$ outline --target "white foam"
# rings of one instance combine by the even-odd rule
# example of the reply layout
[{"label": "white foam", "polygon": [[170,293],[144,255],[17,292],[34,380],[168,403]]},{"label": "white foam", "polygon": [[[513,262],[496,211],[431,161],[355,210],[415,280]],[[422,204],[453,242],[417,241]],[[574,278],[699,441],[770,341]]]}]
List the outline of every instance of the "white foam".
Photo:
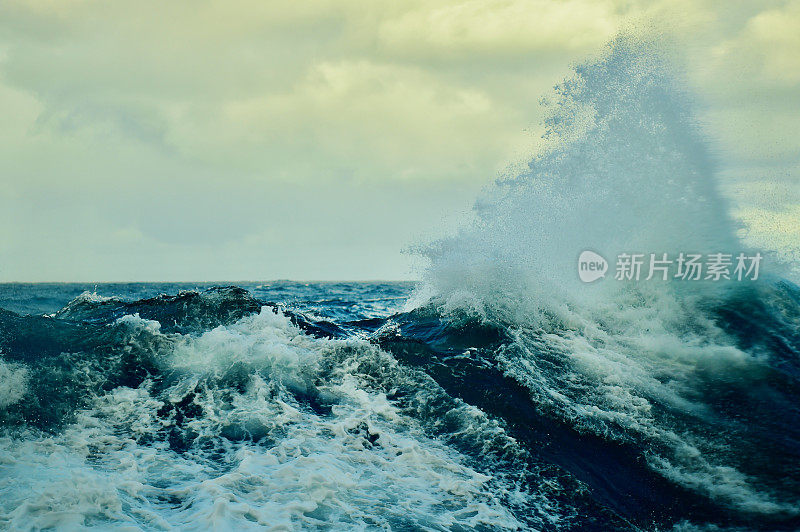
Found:
[{"label": "white foam", "polygon": [[[121,388],[97,397],[90,408],[80,411],[75,422],[57,435],[24,434],[0,439],[0,525],[10,528],[185,529],[263,530],[404,528],[442,530],[459,526],[465,528],[516,529],[521,525],[490,489],[492,478],[470,467],[465,456],[427,436],[418,422],[402,413],[382,392],[363,387],[361,374],[347,371],[372,356],[389,357],[365,343],[318,340],[305,335],[282,316],[265,307],[260,313],[196,337],[171,335],[169,362],[175,380],[166,391],[155,396],[155,383],[147,382],[137,389]],[[174,422],[155,413],[195,389],[193,401],[202,413],[183,423],[204,443],[177,454],[163,440],[151,441],[150,437]],[[314,393],[332,402],[331,414],[313,412],[297,394]],[[353,359],[331,372],[324,359],[339,355],[341,350],[353,353]],[[133,316],[120,321],[158,333],[158,328],[145,320]],[[232,375],[243,375],[245,388],[241,394],[227,386]],[[250,434],[251,438],[222,439],[220,435]]]},{"label": "white foam", "polygon": [[20,401],[27,391],[28,371],[26,367],[22,365],[6,362],[0,358],[0,408],[5,408]]}]

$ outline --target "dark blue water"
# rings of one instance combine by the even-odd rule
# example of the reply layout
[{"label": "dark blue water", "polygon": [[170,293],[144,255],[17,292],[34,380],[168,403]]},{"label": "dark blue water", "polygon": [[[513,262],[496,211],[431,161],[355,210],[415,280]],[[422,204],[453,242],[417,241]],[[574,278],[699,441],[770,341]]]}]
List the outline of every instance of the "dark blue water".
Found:
[{"label": "dark blue water", "polygon": [[[413,282],[393,282],[339,283],[335,282],[307,283],[287,281],[268,282],[238,282],[234,285],[249,291],[254,297],[264,301],[271,301],[307,312],[334,312],[338,307],[344,310],[340,317],[353,318],[356,314],[363,319],[374,317],[385,317],[397,310],[412,291]],[[201,291],[220,285],[220,283],[8,283],[0,285],[0,300],[3,308],[21,314],[46,314],[56,312],[86,291],[102,297],[118,297],[131,301],[155,297],[162,294],[175,294],[181,291]]]},{"label": "dark blue water", "polygon": [[[646,530],[716,526],[735,529],[792,530],[799,526],[800,465],[800,290],[785,282],[737,293],[707,311],[735,348],[751,358],[717,367],[694,366],[683,382],[685,402],[637,388],[646,379],[615,382],[617,404],[596,403],[606,413],[599,419],[579,385],[591,378],[556,334],[445,311],[431,303],[412,309],[403,308],[414,287],[407,283],[309,283],[275,282],[222,286],[188,284],[0,285],[0,423],[0,524],[8,529],[91,527],[260,529],[266,527],[317,529],[389,528],[400,530]],[[676,368],[665,364],[663,374],[648,376],[668,386],[678,380]]]}]

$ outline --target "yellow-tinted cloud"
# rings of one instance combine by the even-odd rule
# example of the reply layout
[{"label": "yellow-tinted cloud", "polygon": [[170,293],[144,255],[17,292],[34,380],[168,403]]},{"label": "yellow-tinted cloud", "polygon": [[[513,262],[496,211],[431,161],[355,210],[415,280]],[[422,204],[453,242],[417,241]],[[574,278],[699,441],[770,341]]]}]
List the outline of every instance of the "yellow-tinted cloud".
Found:
[{"label": "yellow-tinted cloud", "polygon": [[739,44],[739,48],[747,48],[754,51],[762,59],[761,66],[761,75],[779,82],[795,85],[800,82],[800,1],[794,0],[782,8],[769,10],[758,14],[749,21]]},{"label": "yellow-tinted cloud", "polygon": [[[207,152],[215,147],[193,144],[199,139],[219,143],[221,136],[227,152],[240,153],[240,163],[257,144],[294,145],[296,153],[304,150],[313,151],[337,168],[351,166],[358,177],[366,179],[400,177],[444,178],[453,169],[471,164],[482,165],[481,155],[507,153],[507,147],[514,143],[514,134],[503,132],[512,112],[479,90],[451,85],[423,70],[363,61],[325,62],[311,66],[307,75],[288,91],[223,102],[210,121],[192,122],[195,127],[178,130],[175,142],[193,152]],[[369,175],[377,167],[387,168],[383,176]],[[196,135],[199,128],[210,135]],[[486,136],[487,129],[496,133],[492,136]],[[385,175],[391,168],[398,173]]]},{"label": "yellow-tinted cloud", "polygon": [[[769,209],[747,208],[737,211],[738,215],[745,226],[742,235],[747,243],[761,248],[775,251],[780,258],[796,268],[800,258],[800,249],[797,244],[800,240],[800,205],[793,205],[777,212]],[[800,269],[796,270],[800,273]]]},{"label": "yellow-tinted cloud", "polygon": [[419,54],[505,54],[520,55],[544,51],[591,50],[601,46],[618,30],[622,17],[616,2],[604,1],[569,0],[558,2],[547,0],[471,0],[464,2],[428,3],[399,16],[383,21],[378,31],[381,42],[392,50],[407,51]]},{"label": "yellow-tinted cloud", "polygon": [[[352,238],[349,250],[399,250],[380,264],[406,264],[398,252],[425,227],[440,227],[444,216],[469,204],[469,198],[510,162],[525,158],[539,128],[539,97],[568,72],[570,65],[596,52],[618,31],[632,28],[672,38],[704,106],[704,123],[739,182],[752,180],[755,170],[769,165],[776,181],[798,182],[796,158],[800,150],[800,0],[726,3],[710,0],[310,0],[290,3],[271,0],[190,1],[6,0],[0,3],[0,200],[4,230],[0,235],[0,276],[12,280],[27,275],[93,278],[97,268],[135,273],[151,263],[168,261],[189,277],[202,277],[203,258],[214,265],[220,252],[196,247],[212,234],[232,254],[243,253],[254,263],[252,276],[288,276],[292,271],[260,269],[255,263],[291,265],[292,249],[311,243],[320,225]],[[327,212],[325,219],[278,211],[277,203],[289,181],[312,196],[325,186],[326,200],[356,209],[381,203],[375,213],[387,228],[384,235],[364,230],[345,215],[315,203],[314,212]],[[270,237],[257,240],[271,249],[259,253],[246,246],[268,226]],[[39,250],[46,248],[50,257],[70,256],[70,263],[49,266]],[[753,195],[735,197],[743,217]],[[270,207],[260,211],[260,204],[239,205],[255,196]],[[400,266],[375,277],[404,276]],[[127,202],[143,202],[141,217]],[[104,256],[104,245],[121,258]],[[136,248],[125,258],[125,244]],[[331,261],[346,267],[344,256]]]}]

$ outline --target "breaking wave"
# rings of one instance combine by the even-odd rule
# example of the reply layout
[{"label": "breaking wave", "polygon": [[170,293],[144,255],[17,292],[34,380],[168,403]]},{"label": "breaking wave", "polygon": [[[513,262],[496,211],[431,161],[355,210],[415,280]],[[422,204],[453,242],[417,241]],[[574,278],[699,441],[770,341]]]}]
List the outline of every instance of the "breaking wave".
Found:
[{"label": "breaking wave", "polygon": [[[742,519],[749,525],[786,519],[795,524],[800,508],[797,471],[798,433],[798,330],[798,288],[779,277],[783,267],[764,251],[746,249],[735,237],[736,228],[717,189],[714,159],[693,120],[691,101],[656,48],[623,36],[598,59],[575,68],[575,75],[559,85],[548,102],[546,147],[520,174],[498,181],[475,205],[475,221],[453,237],[433,243],[422,250],[431,261],[423,285],[417,292],[412,307],[432,309],[450,323],[473,320],[502,332],[503,340],[492,348],[491,367],[523,387],[535,413],[631,450],[632,457],[662,479],[693,494],[685,496],[685,508],[705,504],[716,509],[696,515],[713,522]],[[771,258],[758,281],[617,280],[610,277],[593,284],[582,283],[577,274],[578,255],[590,249],[610,259],[624,253],[656,254],[761,252]]]}]

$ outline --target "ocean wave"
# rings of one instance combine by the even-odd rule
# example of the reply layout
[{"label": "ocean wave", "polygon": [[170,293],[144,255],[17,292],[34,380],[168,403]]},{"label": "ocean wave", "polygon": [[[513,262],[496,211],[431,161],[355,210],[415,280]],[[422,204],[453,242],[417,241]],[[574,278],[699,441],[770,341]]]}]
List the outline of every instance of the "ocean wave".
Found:
[{"label": "ocean wave", "polygon": [[[634,464],[647,464],[651,474],[693,494],[670,494],[685,507],[664,512],[695,514],[693,518],[759,524],[797,523],[800,505],[796,464],[798,457],[798,383],[796,369],[800,344],[797,334],[798,288],[779,278],[788,268],[771,255],[759,281],[628,281],[609,278],[587,285],[577,276],[577,258],[583,250],[595,250],[610,259],[624,252],[653,253],[748,251],[735,237],[736,228],[717,189],[715,163],[692,117],[692,105],[680,82],[655,46],[621,36],[597,59],[576,67],[574,75],[557,86],[548,108],[546,147],[520,174],[498,181],[475,205],[475,221],[455,235],[420,249],[431,263],[409,309],[418,316],[434,313],[442,323],[436,330],[468,328],[500,332],[501,339],[484,345],[482,366],[524,388],[532,423],[541,423],[540,417],[559,423],[577,434],[591,434],[631,452],[627,478],[656,483]],[[613,459],[596,476],[566,456],[560,458],[566,467],[601,491],[614,489]],[[415,330],[414,317],[401,333],[428,343],[441,361],[442,350]],[[770,412],[780,412],[780,422]]]},{"label": "ocean wave", "polygon": [[[99,326],[91,317],[79,325],[66,318],[11,317],[12,321],[59,331],[48,339],[62,342],[46,356],[35,357],[17,342],[4,343],[5,363],[31,376],[14,428],[0,438],[2,448],[0,521],[10,528],[83,527],[199,528],[254,529],[265,527],[426,529],[430,530],[509,529],[562,522],[577,514],[569,500],[581,501],[580,493],[558,500],[559,476],[553,472],[519,469],[520,464],[535,466],[495,420],[447,395],[430,377],[402,368],[393,357],[364,340],[341,340],[307,335],[287,316],[267,306],[230,324],[220,324],[196,335],[164,331],[161,322],[130,314]],[[62,368],[58,383],[60,395],[45,395],[50,390],[55,366]],[[48,418],[42,415],[47,406],[55,411],[72,408],[68,415]],[[148,369],[132,382],[131,360]],[[42,329],[30,332],[30,339],[47,340]],[[550,480],[543,487],[525,477]],[[110,311],[101,303],[98,314]],[[81,352],[61,351],[80,346]]]}]

